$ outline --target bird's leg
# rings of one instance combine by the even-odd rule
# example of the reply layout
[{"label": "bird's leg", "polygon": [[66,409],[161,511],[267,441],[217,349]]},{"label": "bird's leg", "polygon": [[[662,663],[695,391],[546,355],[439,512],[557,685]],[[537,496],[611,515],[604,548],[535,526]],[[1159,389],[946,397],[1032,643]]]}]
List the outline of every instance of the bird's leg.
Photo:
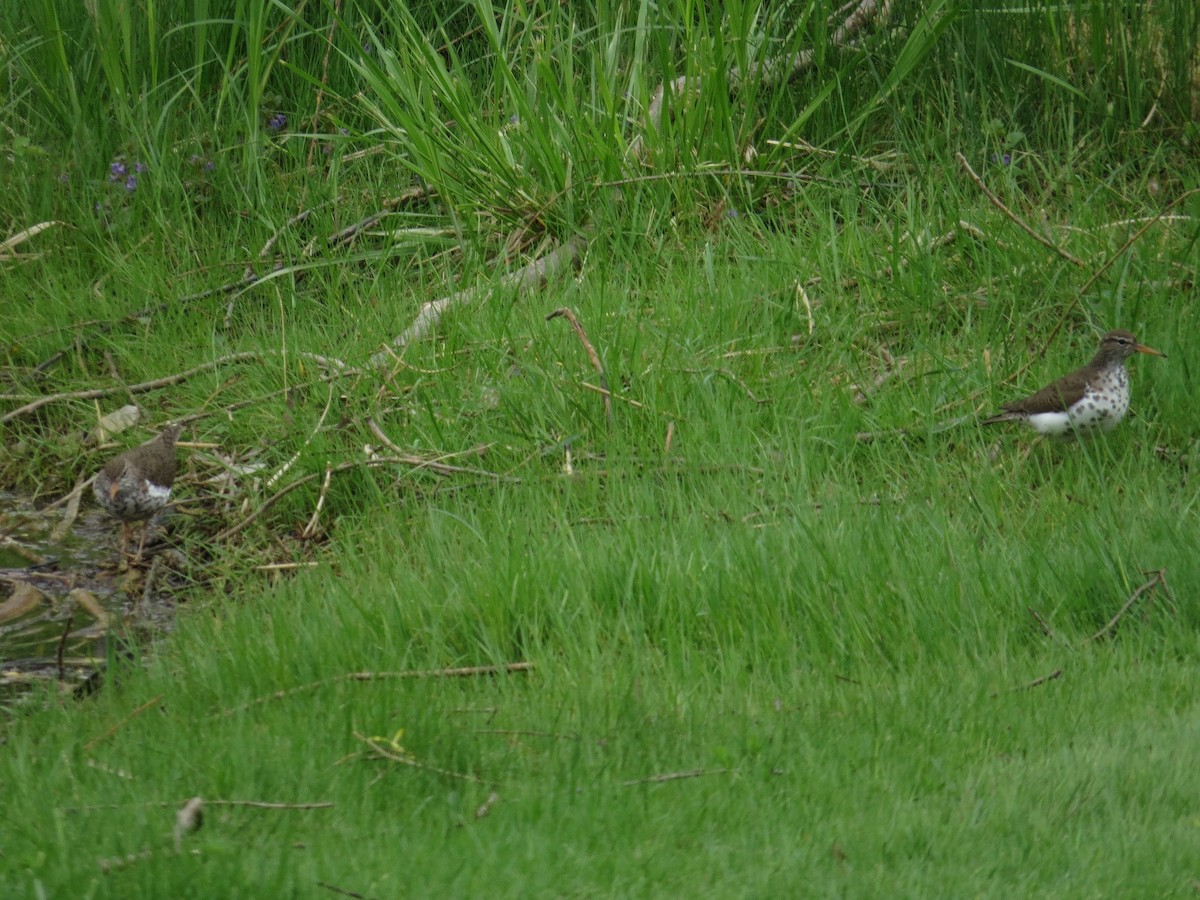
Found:
[{"label": "bird's leg", "polygon": [[141,538],[139,542],[137,552],[135,558],[135,562],[140,562],[145,543],[148,535],[149,523],[148,520],[143,522],[141,532]]}]

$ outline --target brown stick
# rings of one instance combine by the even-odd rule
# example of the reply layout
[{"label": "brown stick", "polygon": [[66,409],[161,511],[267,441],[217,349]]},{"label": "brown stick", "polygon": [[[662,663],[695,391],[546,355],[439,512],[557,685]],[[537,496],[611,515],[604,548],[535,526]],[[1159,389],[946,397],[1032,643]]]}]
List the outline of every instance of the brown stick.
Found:
[{"label": "brown stick", "polygon": [[956,152],[955,156],[960,165],[964,168],[968,176],[991,202],[995,206],[1016,225],[1045,247],[1079,268],[1086,268],[1086,264],[1039,233],[1007,207],[1003,202],[983,181],[970,165],[965,156],[960,152]]},{"label": "brown stick", "polygon": [[[6,423],[14,419],[53,403],[62,401],[95,399],[115,394],[130,393],[142,393],[179,383],[199,373],[227,363],[234,363],[257,358],[263,354],[255,351],[231,354],[172,375],[134,385],[60,393],[38,398],[25,405],[0,416],[0,424]],[[0,399],[16,399],[3,395]]]},{"label": "brown stick", "polygon": [[[1058,320],[1050,332],[1039,356],[1043,356],[1067,319],[1085,294],[1104,272],[1114,264],[1147,230],[1158,222],[1186,198],[1200,192],[1200,188],[1193,188],[1178,196],[1155,216],[1151,218],[1137,231],[1091,275],[1077,293],[1070,304],[1061,312]],[[1032,361],[1016,373],[1013,378],[1022,374],[1032,365]]]},{"label": "brown stick", "polygon": [[487,784],[484,780],[467,773],[462,773],[419,762],[415,759],[390,750],[377,742],[356,731],[352,733],[355,738],[364,743],[376,753],[383,757],[415,768],[433,772],[433,773],[478,784]]},{"label": "brown stick", "polygon": [[110,738],[131,721],[161,703],[164,696],[160,694],[139,706],[106,731],[84,744],[82,748],[84,753],[88,753],[98,744]]},{"label": "brown stick", "polygon": [[65,648],[71,629],[73,622],[73,612],[67,616],[62,634],[59,640],[56,651],[56,664],[59,681],[65,681],[65,673],[64,656]]},{"label": "brown stick", "polygon": [[551,312],[545,318],[547,322],[558,317],[564,317],[569,321],[586,352],[593,367],[599,375],[601,381],[602,393],[607,420],[611,426],[613,419],[612,404],[606,375],[598,355],[587,335],[585,330],[572,310],[566,307],[562,307]]},{"label": "brown stick", "polygon": [[1028,611],[1038,623],[1045,635],[1058,640],[1058,635],[1041,614],[1032,607],[1027,607]]},{"label": "brown stick", "polygon": [[1165,586],[1165,568],[1153,571],[1150,579],[1137,588],[1121,608],[1104,627],[1087,639],[1085,643],[1097,640],[1113,629],[1118,622],[1139,598],[1143,594],[1157,585],[1161,584]]},{"label": "brown stick", "polygon": [[349,673],[278,691],[272,694],[254,699],[236,707],[223,710],[216,715],[222,717],[234,714],[274,700],[279,700],[324,686],[345,682],[364,682],[393,679],[420,679],[454,677],[469,677],[533,671],[535,664],[531,662],[517,662],[505,664],[425,670],[413,670],[390,672],[373,672],[369,671]]},{"label": "brown stick", "polygon": [[303,539],[311,538],[316,532],[319,521],[319,517],[325,501],[331,481],[332,475],[332,468],[327,463],[323,481],[320,490],[316,506],[310,519],[300,535]]},{"label": "brown stick", "polygon": [[[497,287],[515,287],[519,294],[525,293],[548,279],[569,264],[575,264],[588,244],[583,235],[576,235],[561,246],[514,272],[503,275],[497,280]],[[413,321],[406,330],[391,341],[391,347],[370,357],[370,365],[376,367],[386,364],[392,356],[391,348],[401,349],[414,341],[424,337],[440,320],[441,316],[451,307],[468,303],[478,293],[487,287],[459,291],[442,298],[424,303]]]},{"label": "brown stick", "polygon": [[[358,468],[377,468],[387,465],[409,465],[435,470],[449,468],[499,479],[504,477],[482,470],[460,469],[456,467],[449,467],[417,457],[392,457],[388,456],[343,463],[331,467],[330,471],[335,474]],[[218,533],[212,540],[217,541],[228,539],[244,530],[278,501],[292,491],[322,476],[317,473],[310,473],[300,477],[286,485],[265,501],[244,519]]]},{"label": "brown stick", "polygon": [[375,420],[372,418],[368,420],[368,425],[372,432],[389,450],[393,451],[396,459],[419,468],[426,468],[438,474],[446,475],[459,474],[473,474],[486,476],[501,480],[519,482],[520,479],[500,475],[487,470],[450,465],[439,460],[465,455],[482,455],[488,445],[480,445],[465,451],[443,454],[437,459],[407,453],[390,439]]},{"label": "brown stick", "polygon": [[716,769],[696,769],[677,772],[659,774],[642,778],[629,780],[622,782],[622,786],[631,786],[648,783],[663,783],[678,780],[694,778],[709,775],[729,774],[731,770],[727,768],[718,768]]},{"label": "brown stick", "polygon": [[[1011,692],[1015,692],[1027,690],[1034,688],[1053,680],[1060,678],[1063,674],[1062,669],[1057,669],[1049,674],[1036,679],[1026,684],[1011,689]],[[998,691],[991,694],[993,698],[997,697],[1002,693]]]},{"label": "brown stick", "polygon": [[[247,800],[219,800],[208,799],[203,801],[206,806],[240,807],[273,810],[303,810],[335,808],[335,803],[328,801],[301,803],[289,803]],[[61,807],[64,811],[74,813],[82,811],[91,811],[111,809],[123,809],[131,806],[142,807],[171,808],[187,801],[153,801],[131,804],[101,804],[67,807]]]},{"label": "brown stick", "polygon": [[[319,126],[320,114],[325,92],[328,82],[328,73],[329,63],[334,44],[334,36],[335,30],[341,17],[342,0],[335,0],[327,32],[325,38],[327,46],[323,55],[320,85],[316,95],[312,120],[312,132],[316,132]],[[312,168],[314,152],[318,141],[314,138],[309,144],[306,167]]]},{"label": "brown stick", "polygon": [[[732,91],[746,81],[753,80],[766,85],[790,80],[809,70],[814,65],[815,55],[811,48],[788,55],[769,58],[753,63],[745,74],[735,67],[726,73],[726,81]],[[890,15],[891,0],[858,0],[849,4],[850,11],[833,31],[831,45],[840,49],[854,47],[852,37],[874,20],[885,21]],[[667,95],[694,95],[699,94],[702,78],[694,75],[680,77],[660,84],[652,93],[647,112],[647,124],[656,129],[660,127]],[[631,145],[631,152],[638,156],[642,154],[643,141],[640,135]],[[828,25],[833,25],[836,16],[840,15],[849,7],[844,7],[829,17]]]}]

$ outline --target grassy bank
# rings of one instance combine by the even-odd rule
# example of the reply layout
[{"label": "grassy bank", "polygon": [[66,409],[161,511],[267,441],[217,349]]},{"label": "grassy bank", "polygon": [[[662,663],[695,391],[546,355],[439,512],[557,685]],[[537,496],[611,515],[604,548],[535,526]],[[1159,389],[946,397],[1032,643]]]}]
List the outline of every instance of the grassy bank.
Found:
[{"label": "grassy bank", "polygon": [[[182,78],[220,130],[191,146],[115,117],[140,137],[27,150],[23,221],[65,221],[30,239],[45,255],[6,268],[3,485],[42,502],[62,495],[110,454],[82,437],[100,414],[135,399],[145,418],[126,446],[168,420],[188,419],[176,514],[160,579],[182,600],[173,629],[149,644],[115,631],[100,689],[84,699],[45,691],[13,699],[2,726],[0,880],[17,896],[668,896],[1170,896],[1191,891],[1198,702],[1193,403],[1198,169],[1185,125],[1136,91],[1113,109],[1070,90],[1083,37],[1094,59],[1152,60],[1150,29],[1125,33],[1103,16],[1016,48],[1008,19],[909,9],[868,48],[762,94],[710,90],[635,147],[653,87],[690,63],[706,73],[758,33],[755,16],[669,27],[574,19],[558,8],[523,18],[484,17],[447,43],[399,15],[258,24],[256,48]],[[1169,356],[1131,361],[1132,413],[1110,437],[1089,442],[1038,443],[1018,426],[977,427],[978,418],[1087,359],[1108,327],[1125,327]],[[569,271],[526,293],[500,279],[575,234],[587,244]],[[422,303],[473,287],[478,291],[377,368],[368,359],[412,323]],[[1045,64],[1049,79],[1022,67],[986,97],[973,80],[1006,54]],[[778,50],[831,40],[815,19],[790,33],[765,18]],[[250,108],[228,103],[254,71],[271,86]],[[571,308],[597,355],[594,364],[568,321],[547,314]],[[203,826],[176,819],[189,797],[204,798]],[[17,415],[22,403],[98,387],[102,397],[67,396]],[[296,84],[323,85],[322,101],[297,99]],[[323,72],[325,26],[338,34]],[[351,246],[327,239],[358,224]],[[87,101],[65,121],[89,121]]]}]

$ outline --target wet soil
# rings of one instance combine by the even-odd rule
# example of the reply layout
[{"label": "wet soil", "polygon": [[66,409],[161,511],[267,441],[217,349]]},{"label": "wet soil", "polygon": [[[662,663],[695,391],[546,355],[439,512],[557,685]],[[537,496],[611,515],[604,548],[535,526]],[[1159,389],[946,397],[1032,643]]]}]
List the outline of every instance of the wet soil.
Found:
[{"label": "wet soil", "polygon": [[181,579],[176,574],[185,560],[169,543],[172,517],[169,510],[152,521],[145,551],[140,562],[122,564],[118,552],[120,525],[99,509],[86,507],[72,520],[64,507],[40,508],[24,499],[0,492],[0,705],[17,706],[33,684],[55,680],[65,692],[88,692],[97,682],[97,677],[113,655],[125,654],[127,645],[170,631]]}]

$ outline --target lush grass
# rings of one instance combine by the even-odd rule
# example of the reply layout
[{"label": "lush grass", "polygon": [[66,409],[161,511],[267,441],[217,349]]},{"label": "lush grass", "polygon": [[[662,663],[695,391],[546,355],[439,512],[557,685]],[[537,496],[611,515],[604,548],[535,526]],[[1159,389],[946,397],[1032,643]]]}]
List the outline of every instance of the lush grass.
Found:
[{"label": "lush grass", "polygon": [[[1150,126],[1142,82],[1113,110],[1100,101],[1114,70],[1103,65],[1095,95],[1071,102],[1079,27],[1003,30],[1017,13],[918,19],[857,54],[836,55],[821,22],[803,16],[792,31],[751,5],[720,22],[686,6],[655,28],[601,5],[592,21],[556,6],[527,14],[457,6],[442,27],[349,4],[319,23],[267,18],[226,34],[217,16],[129,93],[86,94],[85,77],[125,78],[140,55],[41,60],[48,45],[21,42],[13,66],[64,97],[58,132],[18,92],[7,107],[44,144],[13,144],[11,231],[53,217],[70,223],[36,238],[44,257],[7,267],[0,332],[12,395],[30,396],[159,378],[237,352],[258,353],[139,397],[149,425],[200,413],[186,436],[266,467],[223,495],[210,479],[227,469],[206,449],[186,454],[179,493],[194,515],[172,525],[184,556],[165,580],[187,598],[172,636],[149,646],[114,643],[102,690],[87,699],[27,697],[2,724],[0,880],[14,896],[328,896],[323,884],[364,895],[1171,896],[1192,891],[1198,705],[1194,380],[1196,196],[1121,249],[1139,227],[1200,182],[1180,110],[1189,81],[1174,78],[1179,48],[1095,11],[1085,40],[1126,76],[1171,86]],[[978,429],[976,418],[1088,357],[1098,330],[1120,325],[1170,356],[1133,361],[1133,413],[1112,436],[1089,443],[1037,443],[1018,428]],[[127,395],[56,403],[4,425],[1,483],[40,498],[60,495],[106,456],[78,435]],[[514,265],[582,227],[590,242],[576,274],[535,293],[483,292],[390,366],[324,381],[314,353],[359,365],[410,322],[421,302],[491,279],[506,246]],[[789,88],[731,93],[718,81],[630,153],[644,101],[663,77],[814,45],[831,60]],[[488,472],[440,476],[409,465],[333,476],[314,537],[303,537],[326,466],[362,460],[371,418],[401,447]],[[345,251],[318,243],[416,182],[436,186],[439,197],[398,210]],[[983,197],[953,157],[959,149],[1009,206],[1085,264],[1077,266],[1030,239]],[[537,668],[503,677],[345,680],[340,675],[521,662]],[[567,322],[544,317],[563,305],[579,314],[615,394],[609,422],[587,357]],[[275,265],[258,251],[278,230],[280,270],[233,296],[177,298]],[[229,541],[213,536],[302,475],[318,475]],[[191,795],[208,800],[204,826],[173,850],[174,811]],[[425,769],[374,759],[354,733],[396,740]],[[1146,591],[1104,638],[1092,639],[1155,569],[1170,587]],[[153,160],[133,191],[106,176],[116,160]],[[291,559],[319,564],[274,585],[255,565]],[[838,151],[830,157],[766,143],[803,135]],[[335,805],[305,810],[219,805],[244,800]],[[164,96],[197,118],[146,115]],[[324,32],[336,33],[324,82]]]}]

